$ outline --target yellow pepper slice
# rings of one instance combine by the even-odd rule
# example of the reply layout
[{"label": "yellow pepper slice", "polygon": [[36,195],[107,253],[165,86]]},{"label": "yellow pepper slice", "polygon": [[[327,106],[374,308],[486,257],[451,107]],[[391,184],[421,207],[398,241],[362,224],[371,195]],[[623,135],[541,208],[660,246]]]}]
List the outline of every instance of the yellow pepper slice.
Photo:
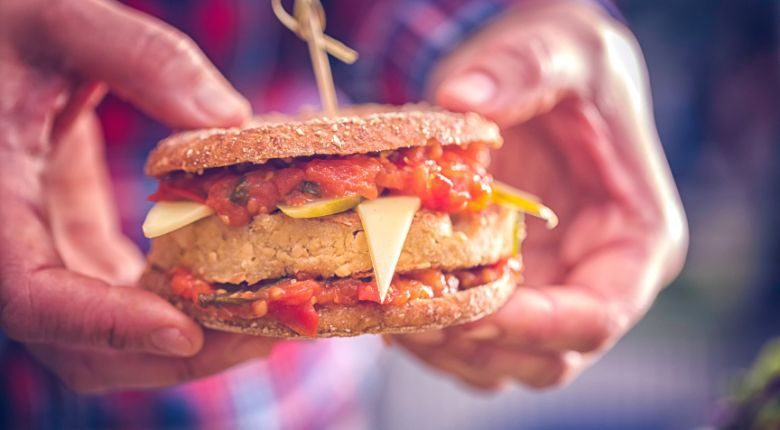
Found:
[{"label": "yellow pepper slice", "polygon": [[556,227],[558,223],[558,217],[551,209],[543,205],[539,200],[539,198],[498,181],[494,181],[493,185],[492,200],[496,203],[503,204],[512,207],[530,215],[537,217],[546,221],[547,228],[552,229]]}]

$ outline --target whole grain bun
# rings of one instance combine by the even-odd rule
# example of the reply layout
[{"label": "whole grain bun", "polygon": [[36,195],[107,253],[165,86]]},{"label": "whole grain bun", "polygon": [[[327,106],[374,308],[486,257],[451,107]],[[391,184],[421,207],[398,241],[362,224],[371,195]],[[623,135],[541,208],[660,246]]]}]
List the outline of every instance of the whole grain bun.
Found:
[{"label": "whole grain bun", "polygon": [[145,170],[147,175],[160,176],[174,171],[201,172],[206,169],[244,163],[261,164],[271,159],[317,155],[350,155],[426,145],[433,141],[445,145],[462,145],[479,142],[498,148],[503,142],[496,124],[474,113],[455,113],[436,109],[423,105],[392,106],[382,105],[360,105],[340,110],[341,116],[328,118],[304,114],[294,117],[277,114],[256,118],[241,128],[192,130],[175,134],[161,141],[148,158]]},{"label": "whole grain bun", "polygon": [[[326,305],[318,308],[319,320],[318,338],[331,337],[345,337],[369,334],[409,333],[426,331],[474,321],[497,311],[508,299],[519,280],[509,270],[506,275],[496,281],[438,298],[413,300],[402,306],[384,306],[372,303],[362,303],[355,305]],[[217,330],[253,335],[283,338],[305,338],[282,324],[268,318],[250,319],[227,319],[214,317],[198,308],[192,303],[170,293],[168,276],[162,271],[153,268],[146,271],[141,280],[141,286],[164,297],[206,327]]]}]

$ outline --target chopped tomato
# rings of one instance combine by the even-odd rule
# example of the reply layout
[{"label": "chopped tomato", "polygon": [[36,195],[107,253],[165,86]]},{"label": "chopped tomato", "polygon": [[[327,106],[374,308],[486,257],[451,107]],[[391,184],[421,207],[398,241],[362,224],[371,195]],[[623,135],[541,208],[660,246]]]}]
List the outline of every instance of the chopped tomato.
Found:
[{"label": "chopped tomato", "polygon": [[326,285],[319,289],[315,299],[317,304],[326,304],[349,305],[356,304],[360,299],[360,290],[366,283],[356,279],[342,279],[326,283]]},{"label": "chopped tomato", "polygon": [[[269,285],[245,288],[229,296],[238,302],[219,304],[208,304],[201,306],[201,296],[213,297],[216,289],[184,268],[175,268],[170,271],[172,292],[183,297],[209,312],[224,318],[244,318],[253,319],[265,317],[275,318],[300,334],[312,336],[317,332],[318,317],[315,306],[331,305],[352,305],[362,302],[370,302],[385,306],[400,306],[414,300],[439,297],[496,280],[508,271],[519,272],[523,269],[519,259],[501,260],[496,264],[446,273],[433,269],[426,269],[395,276],[384,301],[380,303],[378,290],[375,281],[349,278],[321,281],[315,280],[309,275],[303,274],[296,279],[286,279]],[[224,291],[218,294],[228,294]]]},{"label": "chopped tomato", "polygon": [[[301,305],[311,303],[313,297],[319,293],[321,286],[319,282],[312,280],[299,281],[293,280],[285,283],[283,286],[272,286],[270,294],[274,303],[281,303],[287,305]],[[276,291],[282,291],[279,293]]]},{"label": "chopped tomato", "polygon": [[288,305],[277,302],[269,303],[268,314],[269,315],[290,328],[299,334],[312,337],[317,335],[319,316],[311,303],[300,305]]},{"label": "chopped tomato", "polygon": [[197,303],[199,296],[202,294],[208,295],[213,293],[213,289],[210,284],[195,276],[187,270],[182,268],[174,268],[171,274],[171,289],[173,293],[192,301],[193,303]]},{"label": "chopped tomato", "polygon": [[297,168],[284,168],[276,171],[276,174],[274,178],[274,182],[279,196],[285,196],[297,188],[304,181],[305,175],[304,170]]},{"label": "chopped tomato", "polygon": [[376,183],[376,177],[381,169],[380,162],[375,158],[359,156],[340,159],[313,159],[305,165],[305,180],[318,184],[322,191],[322,198],[340,197],[350,194],[357,194],[369,199],[377,198],[379,194]]},{"label": "chopped tomato", "polygon": [[321,198],[335,198],[356,194],[372,200],[383,194],[420,196],[423,209],[452,213],[483,210],[488,203],[492,190],[492,179],[484,167],[489,160],[489,150],[484,145],[473,144],[466,147],[433,145],[409,148],[382,154],[358,155],[343,157],[321,157],[294,161],[281,167],[263,165],[240,171],[236,168],[214,169],[202,175],[172,174],[161,179],[159,189],[149,198],[156,201],[189,200],[204,203],[210,207],[229,225],[238,226],[248,223],[255,215],[274,212],[279,204],[300,205]]},{"label": "chopped tomato", "polygon": [[369,301],[377,303],[381,303],[378,288],[374,282],[369,283],[362,283],[357,289],[357,296],[358,300],[363,301]]},{"label": "chopped tomato", "polygon": [[377,185],[382,188],[388,188],[397,190],[404,189],[407,184],[408,173],[401,169],[391,162],[385,162],[383,165],[383,169],[377,174],[376,179]]},{"label": "chopped tomato", "polygon": [[234,191],[243,178],[235,176],[224,176],[212,184],[209,189],[206,204],[214,210],[226,224],[233,226],[242,226],[249,222],[250,216],[246,206],[242,205],[240,201],[236,201]]},{"label": "chopped tomato", "polygon": [[251,172],[243,176],[243,182],[239,182],[232,195],[239,198],[233,200],[235,203],[244,205],[251,216],[264,213],[269,213],[276,209],[276,205],[280,197],[277,187],[272,179],[276,175],[274,171],[265,169]]}]

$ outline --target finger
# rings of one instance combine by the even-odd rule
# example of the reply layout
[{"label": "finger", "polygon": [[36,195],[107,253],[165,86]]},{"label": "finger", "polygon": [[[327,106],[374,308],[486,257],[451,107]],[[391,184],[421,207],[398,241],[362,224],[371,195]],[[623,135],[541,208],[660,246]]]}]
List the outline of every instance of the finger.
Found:
[{"label": "finger", "polygon": [[70,96],[67,103],[58,114],[52,126],[51,137],[51,142],[58,142],[61,138],[75,123],[82,113],[91,111],[102,101],[108,90],[107,84],[100,82],[87,82],[77,86]]},{"label": "finger", "polygon": [[[433,76],[434,99],[445,108],[479,112],[504,126],[513,125],[550,110],[557,102],[567,95],[582,92],[588,76],[588,61],[577,40],[570,36],[570,32],[560,30],[567,25],[577,25],[571,18],[562,14],[553,6],[546,10],[529,13],[522,10],[508,16],[471,40],[465,47],[456,51],[441,64]],[[554,19],[561,25],[549,25]],[[538,19],[540,14],[546,14],[542,19]]]},{"label": "finger", "polygon": [[478,350],[470,356],[464,358],[465,363],[477,369],[486,369],[495,374],[507,376],[527,386],[539,389],[562,386],[571,380],[581,369],[582,359],[579,353],[571,351],[563,353],[548,353],[533,351],[518,351],[488,346]]},{"label": "finger", "polygon": [[65,67],[74,71],[87,79],[107,82],[112,89],[155,118],[175,127],[199,127],[239,125],[250,113],[248,102],[240,96],[208,60],[191,39],[163,22],[118,3],[96,0],[85,0],[77,2],[58,2],[42,10],[41,25],[46,31],[50,44],[51,54],[63,61]]},{"label": "finger", "polygon": [[458,378],[464,383],[473,388],[484,391],[495,391],[502,388],[506,385],[506,379],[489,371],[480,371],[463,363],[463,361],[458,359],[445,348],[436,348],[411,342],[405,336],[399,339],[399,343],[416,358],[437,371]]},{"label": "finger", "polygon": [[27,273],[22,277],[8,277],[2,296],[1,320],[3,330],[10,338],[27,343],[49,343],[88,347],[104,347],[127,351],[136,351],[167,355],[188,356],[195,354],[202,346],[203,339],[200,327],[170,304],[155,294],[141,289],[110,286],[98,280],[76,274],[60,268],[41,268]]},{"label": "finger", "polygon": [[444,345],[433,347],[412,342],[405,336],[401,342],[405,348],[427,364],[439,370],[456,376],[470,385],[483,389],[495,389],[504,385],[506,381],[512,380],[537,389],[561,386],[573,379],[584,367],[585,363],[581,354],[573,351],[559,352],[548,352],[536,350],[497,347],[493,344],[475,342],[467,340],[452,338]]},{"label": "finger", "polygon": [[51,369],[71,388],[80,393],[98,393],[120,389],[143,389],[163,387],[185,382],[211,375],[251,359],[269,356],[275,340],[270,338],[256,337],[210,331],[206,333],[204,348],[196,355],[188,358],[172,358],[141,354],[120,353],[113,351],[88,350],[47,346],[33,346],[29,348],[35,357]]},{"label": "finger", "polygon": [[545,351],[530,349],[501,347],[493,343],[477,342],[455,338],[451,338],[445,348],[440,349],[440,354],[446,354],[449,358],[470,369],[471,373],[480,375],[484,378],[490,380],[508,378],[535,388],[547,388],[561,385],[570,380],[576,370],[582,367],[582,355],[572,351]]},{"label": "finger", "polygon": [[446,332],[442,330],[431,330],[423,332],[393,336],[397,338],[404,340],[405,342],[424,346],[432,346],[441,345],[446,342]]},{"label": "finger", "polygon": [[588,352],[605,348],[617,335],[625,330],[628,324],[622,311],[613,309],[608,304],[587,290],[573,286],[533,288],[520,286],[509,300],[498,312],[472,324],[452,329],[453,335],[476,341],[492,341],[499,345],[516,346],[554,351],[572,351]]},{"label": "finger", "polygon": [[[564,252],[568,261],[576,261],[576,255],[584,255],[596,244],[603,243],[620,236],[634,240],[640,237],[640,242],[649,243],[648,238],[656,238],[652,245],[666,263],[659,268],[663,274],[658,283],[667,284],[681,269],[685,260],[688,238],[687,222],[657,135],[645,130],[654,129],[652,118],[640,118],[632,112],[636,109],[626,109],[620,121],[613,121],[613,128],[591,103],[571,100],[557,106],[553,115],[546,115],[541,122],[553,140],[563,146],[563,151],[569,162],[567,167],[578,184],[599,188],[618,205],[590,210],[578,218],[579,226],[569,230],[582,233],[578,239],[566,241],[576,246],[568,246]],[[605,235],[593,233],[592,228],[604,230]],[[600,237],[601,241],[593,241],[592,237]],[[579,248],[579,252],[572,252],[572,248]]]},{"label": "finger", "polygon": [[59,254],[68,269],[118,285],[131,284],[137,281],[144,266],[142,255],[121,232],[110,186],[110,182],[103,154],[102,139],[97,121],[93,114],[85,111],[72,125],[72,129],[60,139],[45,173],[45,188],[49,225]]},{"label": "finger", "polygon": [[[645,313],[657,294],[663,272],[660,268],[664,261],[665,248],[656,246],[659,238],[653,231],[626,224],[622,225],[619,234],[606,234],[609,230],[600,231],[596,228],[588,228],[587,218],[600,219],[603,229],[603,217],[596,215],[600,212],[583,211],[568,229],[562,254],[563,262],[571,267],[562,285],[533,287],[520,286],[506,304],[497,313],[477,322],[455,330],[466,331],[462,336],[477,340],[492,340],[501,344],[516,345],[562,351],[571,350],[583,352],[599,351],[609,346]],[[605,241],[593,241],[593,232],[602,233]]]}]

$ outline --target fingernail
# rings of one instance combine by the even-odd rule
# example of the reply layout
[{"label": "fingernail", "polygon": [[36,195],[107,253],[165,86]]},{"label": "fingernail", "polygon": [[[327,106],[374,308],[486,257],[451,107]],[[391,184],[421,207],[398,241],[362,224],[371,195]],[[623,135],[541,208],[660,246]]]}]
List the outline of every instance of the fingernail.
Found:
[{"label": "fingernail", "polygon": [[193,345],[191,341],[183,335],[179,329],[170,327],[168,328],[159,329],[150,334],[150,341],[153,346],[166,353],[179,356],[188,356],[192,354]]},{"label": "fingernail", "polygon": [[493,340],[499,337],[500,331],[497,326],[491,325],[481,325],[477,327],[464,333],[463,333],[462,337],[466,339],[473,340]]},{"label": "fingernail", "polygon": [[484,72],[472,71],[460,76],[455,77],[447,81],[443,84],[442,91],[462,103],[471,106],[479,106],[489,101],[494,98],[497,92],[497,83],[493,78]]},{"label": "fingernail", "polygon": [[250,110],[247,102],[235,92],[213,79],[207,79],[197,86],[193,92],[197,106],[210,119],[232,122],[239,122],[245,119],[248,115]]},{"label": "fingernail", "polygon": [[439,330],[431,330],[426,332],[414,333],[405,335],[404,337],[412,342],[424,345],[436,345],[440,344],[444,342],[446,336],[443,331]]}]

